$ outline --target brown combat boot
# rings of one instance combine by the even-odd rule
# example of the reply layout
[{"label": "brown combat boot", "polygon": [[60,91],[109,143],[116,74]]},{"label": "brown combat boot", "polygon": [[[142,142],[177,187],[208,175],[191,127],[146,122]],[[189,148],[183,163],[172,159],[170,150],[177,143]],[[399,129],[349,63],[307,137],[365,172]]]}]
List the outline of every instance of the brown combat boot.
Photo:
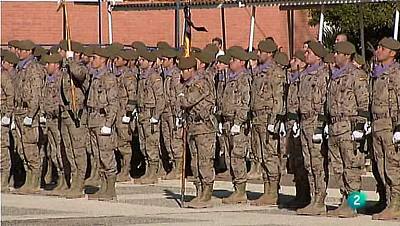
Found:
[{"label": "brown combat boot", "polygon": [[195,203],[199,202],[201,200],[203,193],[204,188],[202,184],[199,182],[194,182],[194,184],[196,188],[196,197],[191,200],[188,204],[188,206],[193,205]]},{"label": "brown combat boot", "polygon": [[357,215],[358,214],[354,210],[349,207],[346,197],[344,197],[343,196],[341,205],[336,209],[332,211],[328,211],[327,216],[331,217],[348,218],[356,217]]},{"label": "brown combat boot", "polygon": [[9,191],[9,173],[7,172],[2,172],[1,175],[1,193],[8,193]]},{"label": "brown combat boot", "polygon": [[55,188],[53,190],[49,191],[43,191],[43,194],[49,196],[61,196],[66,192],[68,188],[65,177],[63,173],[59,173],[58,176],[57,180],[57,184]]},{"label": "brown combat boot", "polygon": [[300,215],[310,215],[314,216],[318,215],[322,215],[326,213],[326,210],[324,202],[326,195],[326,193],[320,194],[322,193],[316,193],[314,197],[312,199],[311,203],[304,208],[297,210],[297,214]]},{"label": "brown combat boot", "polygon": [[125,154],[124,156],[123,154],[123,159],[121,168],[121,172],[117,175],[117,182],[126,182],[131,180],[130,173],[129,174],[130,168],[131,155],[129,154]]},{"label": "brown combat boot", "polygon": [[107,184],[105,192],[99,195],[98,198],[99,201],[111,201],[117,198],[115,189],[116,177],[117,176],[113,175],[111,176],[107,176],[106,179]]},{"label": "brown combat boot", "polygon": [[101,180],[101,184],[99,189],[96,193],[92,194],[88,194],[88,200],[96,200],[104,194],[102,193],[105,193],[107,189],[107,182],[105,176],[106,175],[101,175],[100,180]]},{"label": "brown combat boot", "polygon": [[29,194],[29,192],[32,188],[32,174],[31,170],[27,169],[26,172],[25,182],[23,186],[19,188],[11,193],[18,194],[22,195]]},{"label": "brown combat boot", "polygon": [[91,162],[91,172],[89,178],[88,177],[85,181],[85,185],[89,186],[93,186],[95,187],[100,185],[101,183],[101,178],[98,169],[99,165],[98,167],[96,160],[92,159]]},{"label": "brown combat boot", "polygon": [[37,194],[41,192],[40,187],[41,178],[41,174],[38,170],[37,172],[32,172],[32,176],[31,179],[32,183],[32,187],[31,194]]},{"label": "brown combat boot", "polygon": [[84,182],[83,178],[79,177],[79,175],[74,175],[72,179],[71,186],[71,188],[65,193],[64,197],[67,199],[73,199],[82,198],[85,196],[83,191],[84,189]]},{"label": "brown combat boot", "polygon": [[251,203],[251,205],[260,206],[273,205],[277,205],[278,199],[278,182],[274,182],[276,181],[268,183],[269,182],[264,182],[264,194],[256,200],[255,201]]},{"label": "brown combat boot", "polygon": [[174,162],[172,170],[165,176],[161,179],[166,180],[176,180],[180,178],[182,169],[182,161],[179,159],[178,159]]},{"label": "brown combat boot", "polygon": [[147,184],[155,184],[158,182],[158,178],[157,171],[158,163],[150,163],[148,167],[148,169],[146,169],[146,174],[148,170],[148,174],[144,176],[143,177],[138,179],[135,183],[144,185]]},{"label": "brown combat boot", "polygon": [[202,195],[198,200],[198,201],[192,203],[191,201],[188,206],[188,207],[193,208],[207,208],[212,207],[212,203],[211,201],[213,189],[213,184],[207,184],[209,185],[204,185],[204,189],[202,193]]},{"label": "brown combat boot", "polygon": [[247,182],[235,185],[235,190],[229,197],[225,198],[222,199],[222,203],[227,204],[236,204],[245,203],[247,202],[246,187],[246,183]]},{"label": "brown combat boot", "polygon": [[255,161],[251,161],[250,171],[247,174],[248,181],[249,180],[261,180],[262,178],[261,168],[261,164],[257,161],[253,160]]},{"label": "brown combat boot", "polygon": [[387,207],[381,213],[375,214],[372,216],[372,220],[393,220],[400,219],[400,196],[398,197],[396,197],[392,198],[392,199]]}]

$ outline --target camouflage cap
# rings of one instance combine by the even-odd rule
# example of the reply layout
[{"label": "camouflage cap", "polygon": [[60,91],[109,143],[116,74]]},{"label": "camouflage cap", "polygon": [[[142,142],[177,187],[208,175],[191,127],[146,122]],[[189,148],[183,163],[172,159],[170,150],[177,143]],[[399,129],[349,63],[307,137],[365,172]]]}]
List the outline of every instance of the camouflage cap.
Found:
[{"label": "camouflage cap", "polygon": [[22,50],[31,50],[35,48],[37,46],[30,40],[21,40],[23,41],[19,41],[17,44],[16,48],[18,48]]},{"label": "camouflage cap", "polygon": [[3,60],[14,65],[18,64],[19,60],[19,59],[16,54],[13,53],[9,51],[2,51],[1,55]]},{"label": "camouflage cap", "polygon": [[326,49],[324,47],[321,43],[314,41],[310,41],[308,44],[308,48],[312,50],[314,54],[321,58],[325,57],[325,56],[327,53]]},{"label": "camouflage cap", "polygon": [[366,63],[365,59],[364,59],[361,55],[357,54],[354,56],[354,60],[357,64],[361,65],[365,65]]},{"label": "camouflage cap", "polygon": [[159,41],[157,44],[157,48],[160,49],[166,49],[173,48],[165,41]]},{"label": "camouflage cap", "polygon": [[196,67],[197,63],[196,59],[194,58],[196,57],[190,56],[188,57],[183,57],[179,59],[178,68],[182,70],[184,70]]},{"label": "camouflage cap", "polygon": [[144,49],[147,50],[147,48],[145,44],[143,42],[139,41],[134,41],[131,45],[134,49],[139,50],[140,48],[140,50]]},{"label": "camouflage cap", "polygon": [[287,66],[289,63],[289,59],[287,55],[288,54],[286,54],[282,52],[277,52],[274,56],[274,58],[275,62],[281,65],[282,66]]},{"label": "camouflage cap", "polygon": [[205,50],[202,51],[194,54],[194,56],[203,63],[208,64],[213,63],[211,62],[215,61],[215,56],[211,53],[207,51],[203,51]]},{"label": "camouflage cap", "polygon": [[42,57],[43,63],[60,63],[63,59],[61,55],[57,53],[55,54],[49,55],[45,55]]},{"label": "camouflage cap", "polygon": [[108,46],[104,48],[108,53],[108,58],[111,59],[115,59],[116,57],[117,52],[121,51],[119,50],[121,49],[118,49],[115,47]]},{"label": "camouflage cap", "polygon": [[129,50],[124,50],[128,56],[129,58],[129,60],[137,60],[139,56],[139,54],[135,51],[131,49],[127,49]]},{"label": "camouflage cap", "polygon": [[33,55],[36,57],[42,56],[46,54],[47,54],[47,49],[44,48],[40,46],[36,46],[34,50]]},{"label": "camouflage cap", "polygon": [[0,49],[0,56],[3,57],[6,53],[11,52],[7,49]]},{"label": "camouflage cap", "polygon": [[179,53],[175,49],[171,48],[162,48],[164,49],[160,49],[159,52],[160,57],[173,58],[177,57]]},{"label": "camouflage cap", "polygon": [[294,57],[304,62],[305,62],[305,51],[301,50],[297,50],[294,54]]},{"label": "camouflage cap", "polygon": [[134,56],[133,55],[131,52],[135,52],[132,50],[118,50],[120,51],[116,51],[114,55],[116,57],[121,57],[123,59],[128,61],[133,59]]},{"label": "camouflage cap", "polygon": [[49,50],[49,53],[53,54],[58,53],[58,49],[60,48],[59,45],[54,45],[56,46],[52,46]]},{"label": "camouflage cap", "polygon": [[86,46],[88,47],[83,47],[83,49],[82,54],[87,56],[89,57],[93,56],[94,48],[91,46]]},{"label": "camouflage cap", "polygon": [[97,55],[101,57],[108,58],[110,57],[110,53],[108,49],[99,47],[95,47],[97,48],[94,48],[93,53],[95,55]]},{"label": "camouflage cap", "polygon": [[145,59],[150,62],[155,62],[157,59],[157,53],[153,51],[154,52],[146,51],[140,51],[139,54],[139,56]]},{"label": "camouflage cap", "polygon": [[15,47],[19,46],[18,45],[19,40],[11,40],[9,41],[8,42],[8,46]]},{"label": "camouflage cap", "polygon": [[232,58],[238,59],[242,61],[245,61],[249,59],[248,53],[241,47],[239,46],[233,46],[228,49],[227,52]]},{"label": "camouflage cap", "polygon": [[273,52],[277,51],[278,47],[276,43],[275,43],[273,39],[268,39],[260,41],[258,45],[258,49],[262,52]]},{"label": "camouflage cap", "polygon": [[219,49],[215,44],[210,43],[208,44],[207,44],[203,50],[205,50],[209,52],[214,54],[214,55],[218,53]]},{"label": "camouflage cap", "polygon": [[231,58],[232,57],[228,54],[224,54],[226,55],[222,55],[218,56],[217,60],[219,60],[217,61],[226,65],[229,65]]},{"label": "camouflage cap", "polygon": [[248,53],[249,59],[250,60],[258,60],[259,59],[259,55],[258,57],[257,52],[253,51]]},{"label": "camouflage cap", "polygon": [[334,57],[334,53],[327,53],[325,57],[323,59],[324,63],[335,63]]},{"label": "camouflage cap", "polygon": [[124,49],[124,45],[121,43],[117,42],[113,42],[113,43],[109,45],[109,48],[114,48],[119,50]]},{"label": "camouflage cap", "polygon": [[352,55],[352,54],[356,53],[355,45],[350,42],[346,41],[343,41],[341,42],[336,43],[334,47],[334,51],[340,53],[348,55]]},{"label": "camouflage cap", "polygon": [[385,48],[396,51],[400,50],[400,42],[392,38],[388,38],[386,37],[382,39],[379,43],[379,45]]},{"label": "camouflage cap", "polygon": [[67,51],[68,49],[68,41],[66,40],[61,40],[59,43],[59,48],[61,48],[63,50]]},{"label": "camouflage cap", "polygon": [[75,41],[72,41],[71,44],[71,50],[77,53],[83,53],[84,47],[83,48],[83,44],[80,43]]},{"label": "camouflage cap", "polygon": [[196,47],[191,47],[191,52],[195,53],[203,51],[200,49],[201,48]]}]

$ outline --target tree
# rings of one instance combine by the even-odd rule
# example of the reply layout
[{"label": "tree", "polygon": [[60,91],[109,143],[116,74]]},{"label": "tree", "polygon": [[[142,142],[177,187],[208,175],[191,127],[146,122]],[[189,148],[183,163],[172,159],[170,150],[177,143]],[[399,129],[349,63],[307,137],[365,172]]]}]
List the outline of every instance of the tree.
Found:
[{"label": "tree", "polygon": [[[343,33],[348,35],[350,41],[355,44],[359,50],[361,49],[360,34],[360,7],[363,7],[364,31],[367,60],[372,55],[373,47],[376,46],[381,38],[393,36],[394,22],[394,14],[396,7],[396,3],[370,3],[361,5],[353,4],[342,4],[324,8],[324,17],[325,21],[328,26],[324,38],[324,43],[328,48],[332,48],[336,34]],[[319,22],[320,14],[320,10],[312,9],[310,12],[311,17],[309,21],[310,25],[317,25]]]}]

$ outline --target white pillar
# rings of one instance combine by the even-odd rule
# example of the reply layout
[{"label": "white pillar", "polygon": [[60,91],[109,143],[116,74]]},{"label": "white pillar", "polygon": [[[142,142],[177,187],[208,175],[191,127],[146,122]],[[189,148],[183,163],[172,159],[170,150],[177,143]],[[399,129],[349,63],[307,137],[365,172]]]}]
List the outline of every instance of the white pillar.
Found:
[{"label": "white pillar", "polygon": [[252,11],[250,23],[250,27],[249,44],[249,52],[251,52],[253,48],[254,36],[255,17],[256,6],[252,6]]},{"label": "white pillar", "polygon": [[398,36],[399,22],[399,11],[400,10],[396,9],[395,16],[394,32],[394,37],[392,37],[396,40],[398,40]]},{"label": "white pillar", "polygon": [[107,6],[108,18],[108,27],[109,39],[109,43],[110,45],[113,41],[113,37],[112,22],[112,17],[113,3],[109,2],[107,4],[108,8]]},{"label": "white pillar", "polygon": [[322,43],[323,36],[324,26],[324,12],[323,14],[324,8],[322,4],[321,8],[320,19],[319,30],[319,34],[318,41]]}]

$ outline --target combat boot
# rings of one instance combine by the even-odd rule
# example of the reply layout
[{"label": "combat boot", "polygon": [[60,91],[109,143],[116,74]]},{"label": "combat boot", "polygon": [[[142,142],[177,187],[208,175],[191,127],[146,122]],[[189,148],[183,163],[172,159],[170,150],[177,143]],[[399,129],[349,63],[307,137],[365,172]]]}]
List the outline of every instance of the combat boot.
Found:
[{"label": "combat boot", "polygon": [[381,213],[375,214],[372,216],[372,220],[393,220],[400,219],[400,196],[398,197],[393,197],[389,204]]},{"label": "combat boot", "polygon": [[52,178],[53,169],[52,165],[51,160],[48,160],[47,163],[47,169],[44,180],[46,181],[43,183],[48,184],[50,184],[52,181],[53,176]]},{"label": "combat boot", "polygon": [[1,193],[8,193],[9,191],[9,181],[8,183],[9,177],[9,173],[7,172],[2,172],[1,175]]},{"label": "combat boot", "polygon": [[124,155],[123,156],[123,165],[121,167],[121,171],[117,176],[117,182],[126,182],[131,180],[130,173],[129,174],[130,168],[131,155],[130,154],[126,154]]},{"label": "combat boot", "polygon": [[91,163],[91,172],[89,178],[88,177],[85,181],[85,185],[89,186],[93,186],[95,187],[100,185],[101,184],[101,180],[100,175],[98,169],[99,165],[98,167],[96,160],[92,160]]},{"label": "combat boot", "polygon": [[106,175],[102,175],[100,178],[101,181],[100,188],[96,193],[92,194],[88,194],[88,200],[96,200],[100,197],[106,192],[107,188],[107,182],[105,176]]},{"label": "combat boot", "polygon": [[83,178],[79,177],[79,175],[74,175],[72,179],[71,186],[71,188],[65,193],[64,197],[68,199],[72,199],[83,198],[84,196],[84,191],[83,193],[84,187],[84,182]]},{"label": "combat boot", "polygon": [[180,178],[180,176],[182,169],[182,161],[177,159],[174,163],[173,165],[174,165],[172,169],[167,175],[162,178],[164,180],[176,180]]},{"label": "combat boot", "polygon": [[32,191],[31,189],[30,193],[35,194],[37,194],[41,192],[40,187],[41,175],[38,170],[37,172],[32,172],[32,178],[31,176],[32,186]]},{"label": "combat boot", "polygon": [[266,181],[264,184],[264,194],[258,199],[251,203],[251,205],[261,206],[270,205],[276,205],[278,200],[278,182],[274,181],[274,182],[267,183]]},{"label": "combat boot", "polygon": [[[158,181],[157,169],[158,163],[150,163],[148,168],[148,172],[147,176],[141,177],[143,178],[138,179],[137,183],[140,184],[156,184]],[[146,170],[147,172],[147,169]],[[135,182],[136,184],[136,181]]]},{"label": "combat boot", "polygon": [[63,173],[59,173],[58,176],[57,180],[57,184],[55,188],[53,190],[49,191],[43,191],[44,195],[51,196],[61,196],[65,193],[68,188],[65,177]]},{"label": "combat boot", "polygon": [[192,203],[191,201],[188,206],[188,207],[193,208],[207,208],[212,207],[212,203],[211,201],[213,189],[213,184],[207,184],[209,185],[204,185],[204,189],[201,196],[198,200],[198,201]]},{"label": "combat boot", "polygon": [[110,176],[107,176],[106,179],[107,184],[105,192],[99,195],[98,198],[99,201],[109,201],[116,200],[116,193],[115,188],[116,176],[114,175]]},{"label": "combat boot", "polygon": [[262,178],[261,168],[261,164],[257,161],[251,161],[251,165],[250,170],[247,174],[248,181],[249,180],[261,180]]},{"label": "combat boot", "polygon": [[194,182],[194,184],[196,188],[196,197],[191,200],[188,204],[189,206],[200,201],[202,197],[204,188],[202,184],[199,182]]},{"label": "combat boot", "polygon": [[342,200],[342,202],[338,208],[332,211],[328,211],[327,216],[331,217],[348,218],[356,217],[357,215],[357,213],[353,209],[349,207],[346,197],[343,197]]},{"label": "combat boot", "polygon": [[25,182],[23,186],[19,188],[12,192],[15,194],[19,194],[22,195],[29,194],[29,192],[32,188],[32,174],[31,170],[27,169],[26,172]]},{"label": "combat boot", "polygon": [[297,210],[297,214],[300,215],[310,215],[314,216],[318,215],[322,215],[326,213],[326,210],[324,202],[326,195],[326,193],[320,194],[322,193],[316,193],[314,197],[312,199],[311,203],[304,208]]},{"label": "combat boot", "polygon": [[225,198],[222,199],[222,203],[227,204],[236,204],[245,203],[247,202],[246,187],[246,183],[247,182],[235,185],[235,190],[229,197]]}]

